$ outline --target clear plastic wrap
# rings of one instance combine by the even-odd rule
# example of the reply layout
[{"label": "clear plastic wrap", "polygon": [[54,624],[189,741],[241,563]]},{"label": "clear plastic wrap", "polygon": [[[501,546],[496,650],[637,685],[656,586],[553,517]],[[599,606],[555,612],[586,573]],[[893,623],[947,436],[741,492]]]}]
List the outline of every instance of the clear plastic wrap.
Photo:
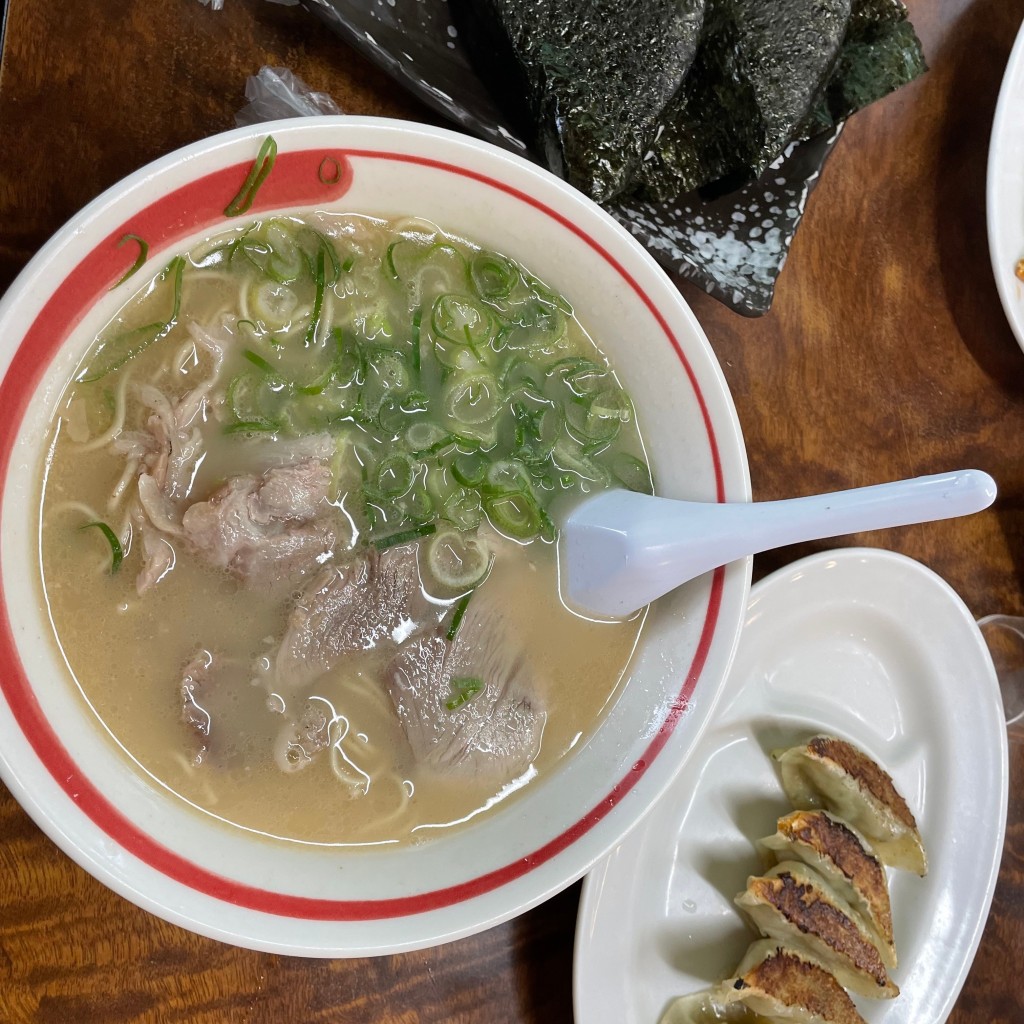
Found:
[{"label": "clear plastic wrap", "polygon": [[[212,10],[221,10],[224,4],[224,0],[199,0],[204,6],[208,6]],[[296,6],[301,0],[268,0],[268,2],[276,3],[285,6]]]},{"label": "clear plastic wrap", "polygon": [[248,103],[235,116],[236,123],[239,127],[276,119],[341,113],[340,108],[328,94],[311,90],[302,79],[286,68],[265,66],[247,80],[245,94]]}]

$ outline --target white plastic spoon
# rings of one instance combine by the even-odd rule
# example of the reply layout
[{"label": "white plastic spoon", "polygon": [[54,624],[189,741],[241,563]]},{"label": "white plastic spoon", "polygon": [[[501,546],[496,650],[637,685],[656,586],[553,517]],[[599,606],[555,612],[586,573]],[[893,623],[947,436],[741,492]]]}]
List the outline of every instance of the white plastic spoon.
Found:
[{"label": "white plastic spoon", "polygon": [[990,506],[996,495],[995,481],[980,470],[964,470],[814,496],[758,503],[711,503],[671,500],[623,490],[605,491],[583,501],[564,521],[559,542],[562,582],[568,602],[582,611],[612,617],[624,617],[687,581],[738,558],[785,545],[863,531],[941,520],[976,512]]}]

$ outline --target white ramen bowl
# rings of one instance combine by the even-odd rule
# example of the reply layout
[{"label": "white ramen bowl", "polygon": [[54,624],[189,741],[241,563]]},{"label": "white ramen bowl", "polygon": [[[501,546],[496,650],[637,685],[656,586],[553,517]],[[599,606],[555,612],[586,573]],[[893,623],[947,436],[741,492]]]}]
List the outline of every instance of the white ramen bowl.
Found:
[{"label": "white ramen bowl", "polygon": [[[82,867],[123,896],[169,921],[223,941],[268,951],[315,956],[371,955],[419,948],[473,933],[529,909],[580,877],[637,823],[680,769],[713,710],[737,643],[749,586],[750,559],[710,573],[655,604],[621,695],[589,740],[512,799],[451,834],[413,846],[348,849],[270,840],[205,816],[134,766],[86,703],[63,661],[41,598],[38,543],[40,472],[51,419],[64,387],[91,340],[136,287],[131,281],[110,290],[135,254],[116,244],[128,232],[144,237],[156,262],[234,224],[223,215],[266,134],[274,134],[280,155],[250,214],[319,208],[386,216],[416,215],[514,258],[566,296],[606,353],[633,398],[661,494],[707,501],[749,500],[749,481],[741,432],[724,378],[701,328],[669,279],[627,231],[576,190],[530,163],[460,134],[403,122],[339,117],[293,120],[242,129],[191,145],[144,168],[107,191],[67,224],[36,256],[0,302],[0,777],[39,826]],[[333,185],[321,182],[323,157],[332,156],[343,173]]]}]

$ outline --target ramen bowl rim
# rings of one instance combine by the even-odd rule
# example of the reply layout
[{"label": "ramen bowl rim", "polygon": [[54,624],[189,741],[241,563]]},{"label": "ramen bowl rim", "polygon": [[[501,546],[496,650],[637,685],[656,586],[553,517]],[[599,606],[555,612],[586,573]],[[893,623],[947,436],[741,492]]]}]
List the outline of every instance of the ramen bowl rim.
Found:
[{"label": "ramen bowl rim", "polygon": [[[639,750],[653,752],[633,762],[609,796],[594,792],[593,806],[572,812],[582,816],[558,836],[577,831],[556,850],[540,844],[532,865],[486,885],[467,878],[454,901],[439,907],[407,901],[369,920],[355,916],[340,921],[320,916],[315,896],[309,895],[311,918],[295,917],[268,904],[257,909],[239,904],[235,889],[217,890],[216,875],[202,893],[165,872],[159,858],[149,859],[124,842],[116,817],[128,797],[120,789],[98,793],[117,813],[99,822],[87,812],[91,774],[61,780],[39,760],[32,733],[16,717],[6,691],[0,692],[0,777],[41,828],[77,862],[106,885],[159,916],[207,936],[258,949],[311,956],[357,956],[422,948],[476,932],[523,912],[577,880],[638,822],[680,769],[711,714],[735,651],[750,583],[750,558],[718,571],[699,583],[719,609],[713,626],[700,635],[704,650],[689,698],[678,707],[652,706]],[[496,147],[447,130],[377,118],[333,117],[286,121],[248,127],[196,142],[156,161],[115,184],[66,223],[27,266],[0,301],[0,389],[26,372],[25,341],[55,298],[40,283],[74,263],[73,255],[90,252],[114,248],[128,208],[138,215],[141,197],[167,194],[168,182],[186,182],[238,167],[240,151],[252,154],[255,142],[272,133],[281,145],[279,160],[311,151],[314,139],[341,138],[351,161],[373,160],[373,148],[419,166],[412,173],[424,189],[437,187],[436,174],[460,172],[471,203],[479,188],[495,188],[494,207],[523,212],[502,230],[513,233],[541,207],[563,224],[557,229],[582,235],[641,289],[650,310],[679,334],[680,356],[692,377],[716,456],[717,492],[694,495],[709,500],[750,500],[750,484],[739,421],[717,359],[688,305],[650,255],[608,214],[553,175]],[[14,608],[8,588],[13,557],[7,541],[12,467],[32,444],[24,435],[31,408],[0,408],[5,441],[0,444],[0,500],[0,611],[15,658],[27,657],[10,624]],[[63,340],[40,373],[53,373],[58,358],[74,349],[75,341]],[[687,606],[679,606],[677,628],[686,629]],[[39,379],[19,394],[40,397]],[[39,721],[48,726],[54,716],[40,705]],[[531,807],[529,791],[514,806]]]}]

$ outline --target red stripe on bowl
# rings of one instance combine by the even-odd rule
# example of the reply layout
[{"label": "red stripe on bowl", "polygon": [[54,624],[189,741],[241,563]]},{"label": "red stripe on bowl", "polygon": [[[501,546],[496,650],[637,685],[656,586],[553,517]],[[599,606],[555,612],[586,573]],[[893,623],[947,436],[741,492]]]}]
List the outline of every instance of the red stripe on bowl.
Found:
[{"label": "red stripe on bowl", "polygon": [[[678,694],[654,738],[634,766],[598,804],[555,839],[515,862],[457,885],[400,898],[371,900],[323,900],[256,888],[206,870],[157,842],[114,807],[80,771],[45,717],[19,660],[5,603],[0,608],[0,687],[21,730],[48,773],[94,824],[141,861],[175,881],[205,895],[260,912],[308,920],[361,921],[392,918],[444,908],[488,892],[525,875],[563,851],[602,820],[632,788],[665,745],[687,707],[708,655],[720,611],[725,569],[717,569],[713,575],[708,607],[694,659]],[[74,268],[43,308],[24,337],[0,386],[0,474],[4,481],[26,407],[50,361],[85,314],[130,264],[133,252],[116,244],[129,232],[144,237],[155,251],[208,227],[211,233],[228,228],[222,205],[237,191],[249,169],[248,164],[236,164],[187,184],[150,204],[102,241]],[[406,154],[360,150],[339,151],[305,150],[281,154],[249,213],[338,200],[350,186],[353,172],[350,158],[414,163],[465,177],[501,191],[537,209],[580,238],[619,274],[653,315],[682,363],[702,413],[713,463],[718,501],[725,499],[721,457],[708,409],[689,361],[659,310],[619,261],[575,223],[532,196],[481,173],[439,161]],[[324,183],[318,174],[325,155],[338,160],[343,172],[339,181]]]}]

